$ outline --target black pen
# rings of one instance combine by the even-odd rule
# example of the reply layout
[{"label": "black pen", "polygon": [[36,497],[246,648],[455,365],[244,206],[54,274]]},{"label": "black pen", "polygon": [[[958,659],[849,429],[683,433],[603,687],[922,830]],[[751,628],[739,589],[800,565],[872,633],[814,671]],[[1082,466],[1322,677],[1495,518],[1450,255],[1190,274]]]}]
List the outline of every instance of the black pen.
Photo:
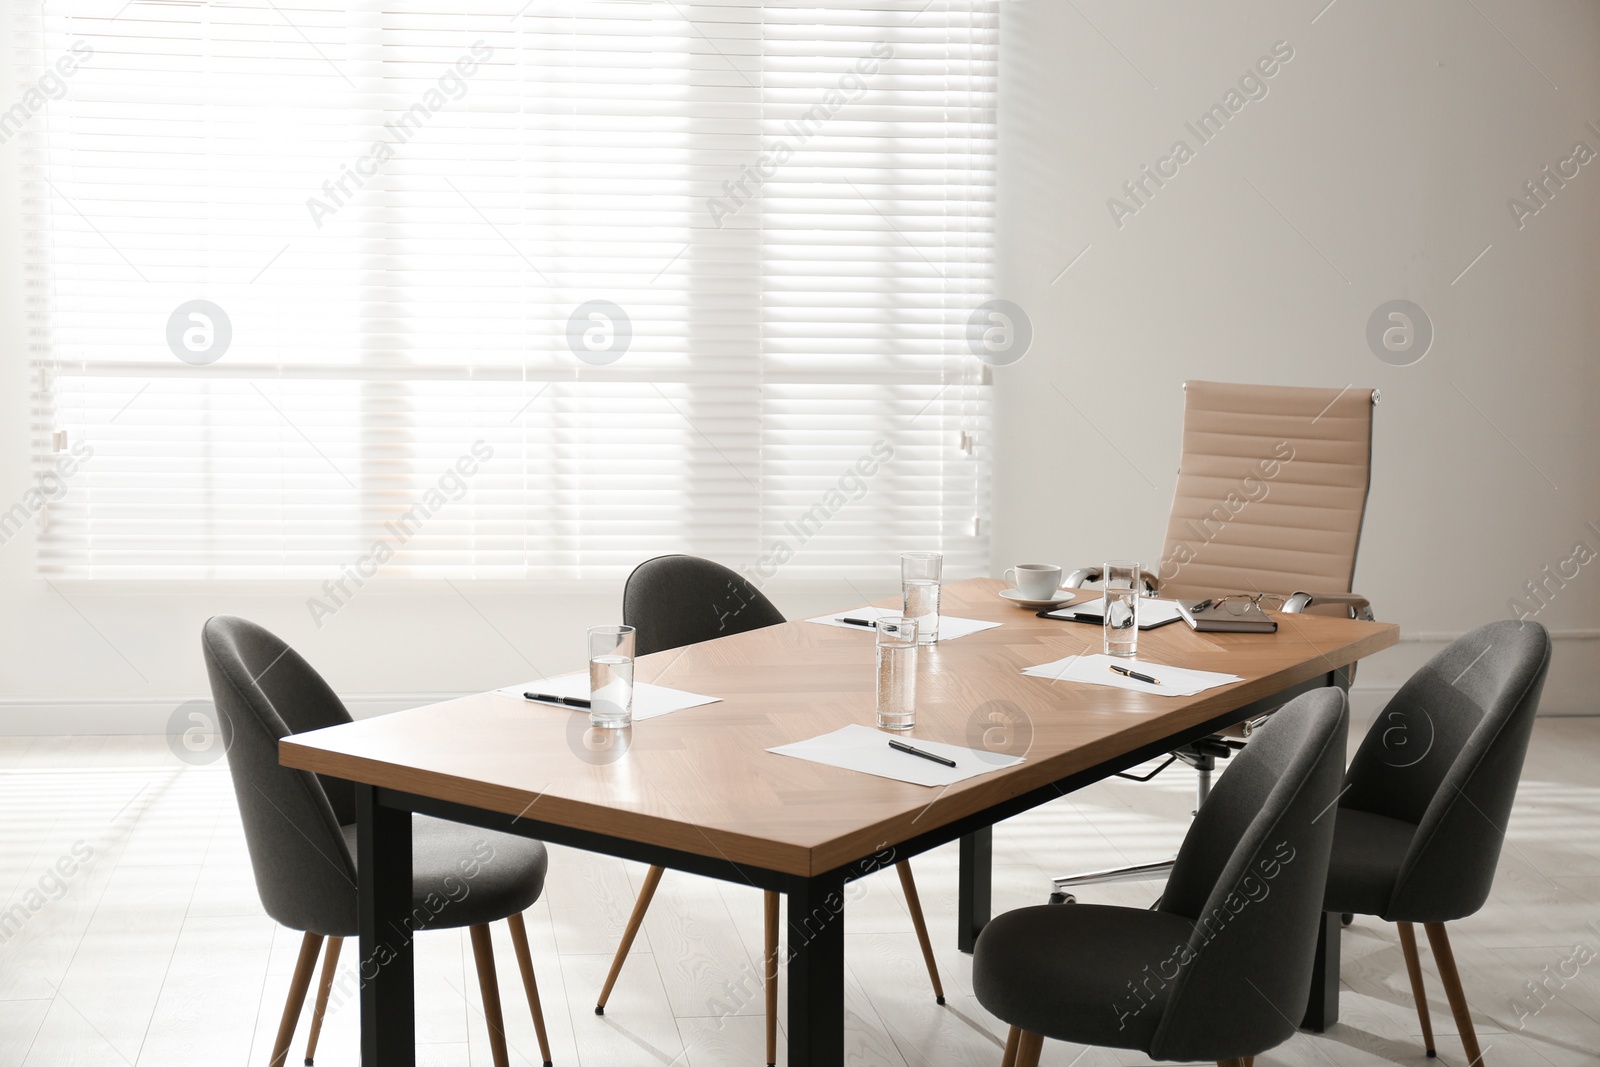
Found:
[{"label": "black pen", "polygon": [[876,628],[876,624],[873,620],[845,617],[835,619],[835,621],[851,625],[869,628]]},{"label": "black pen", "polygon": [[530,692],[523,693],[525,699],[535,701],[561,705],[577,708],[590,709],[591,703],[590,698],[568,697]]},{"label": "black pen", "polygon": [[958,766],[955,761],[921,750],[897,740],[891,740],[887,743],[893,749],[910,754],[953,768]]},{"label": "black pen", "polygon": [[1192,605],[1189,609],[1191,613],[1198,613],[1209,609],[1214,606],[1214,601],[1208,598],[1199,601]]},{"label": "black pen", "polygon": [[1159,685],[1162,683],[1158,679],[1143,673],[1139,673],[1118,665],[1108,665],[1108,669],[1115,673],[1122,675],[1135,680],[1155,685]]}]

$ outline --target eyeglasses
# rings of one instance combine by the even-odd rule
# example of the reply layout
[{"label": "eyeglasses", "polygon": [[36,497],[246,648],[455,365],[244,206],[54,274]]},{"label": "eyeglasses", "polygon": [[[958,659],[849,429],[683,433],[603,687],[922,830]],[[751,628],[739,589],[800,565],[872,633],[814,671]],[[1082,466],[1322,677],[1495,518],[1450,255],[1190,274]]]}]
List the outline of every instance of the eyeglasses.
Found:
[{"label": "eyeglasses", "polygon": [[1258,606],[1264,612],[1274,612],[1282,609],[1287,601],[1287,597],[1280,594],[1271,594],[1259,593],[1254,595],[1242,594],[1232,594],[1199,602],[1190,610],[1196,612],[1203,611],[1216,607],[1223,608],[1233,615],[1241,616],[1249,611],[1252,605]]}]

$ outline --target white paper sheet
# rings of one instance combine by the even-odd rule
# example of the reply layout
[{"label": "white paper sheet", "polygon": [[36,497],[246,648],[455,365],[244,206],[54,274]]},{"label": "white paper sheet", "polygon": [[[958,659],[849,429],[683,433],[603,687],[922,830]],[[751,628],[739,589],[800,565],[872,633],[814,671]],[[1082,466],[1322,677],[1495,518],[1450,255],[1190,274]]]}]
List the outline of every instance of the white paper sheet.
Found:
[{"label": "white paper sheet", "polygon": [[[633,719],[639,721],[719,701],[723,698],[692,693],[646,683],[636,683],[634,688]],[[589,679],[586,673],[538,680],[497,690],[502,694],[522,700],[531,707],[561,710],[560,706],[525,700],[523,693],[534,692],[550,695],[587,698],[591,695]],[[582,712],[587,709],[571,709]]]},{"label": "white paper sheet", "polygon": [[[879,618],[897,616],[900,612],[890,609],[864,606],[806,620],[815,623],[839,627],[869,633],[866,628],[838,621],[844,618],[875,620]],[[1001,625],[1000,623],[941,615],[938,641],[952,640]]]},{"label": "white paper sheet", "polygon": [[[1191,696],[1212,688],[1243,680],[1241,676],[1188,669],[1146,662],[1138,659],[1095,654],[1070,657],[1022,670],[1024,675],[1058,681],[1067,681],[1106,686],[1162,696]],[[1114,664],[1159,679],[1162,684],[1154,685],[1118,674],[1108,669]]]},{"label": "white paper sheet", "polygon": [[[1153,598],[1142,598],[1139,607],[1139,629],[1146,629],[1181,618],[1176,601]],[[1104,617],[1104,596],[1083,602],[1069,605],[1049,612],[1049,617],[1070,620],[1079,613],[1097,621]]]},{"label": "white paper sheet", "polygon": [[[768,749],[774,753],[927,787],[946,786],[976,776],[1023,762],[1023,758],[895,734],[853,723],[836,731],[803,741]],[[889,740],[899,740],[916,748],[956,761],[957,767],[953,768],[890,748]]]}]

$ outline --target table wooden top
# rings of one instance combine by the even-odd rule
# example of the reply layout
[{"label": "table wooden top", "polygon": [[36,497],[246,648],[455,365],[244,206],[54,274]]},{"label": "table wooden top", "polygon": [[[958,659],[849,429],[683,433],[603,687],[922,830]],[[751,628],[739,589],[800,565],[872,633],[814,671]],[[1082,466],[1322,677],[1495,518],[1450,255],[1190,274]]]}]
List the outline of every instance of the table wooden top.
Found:
[{"label": "table wooden top", "polygon": [[586,715],[488,692],[287,738],[279,744],[282,763],[326,775],[794,874],[818,874],[1120,756],[1396,644],[1398,626],[1311,615],[1281,615],[1278,634],[1201,634],[1179,622],[1139,634],[1141,660],[1241,675],[1245,680],[1191,697],[1170,697],[1022,676],[1019,670],[1076,653],[1100,651],[1100,626],[1043,619],[998,597],[999,580],[975,579],[944,586],[944,614],[1001,622],[998,628],[920,649],[916,726],[909,736],[1023,754],[1025,762],[941,789],[916,786],[764,751],[875,718],[874,633],[796,621],[640,658],[636,679],[723,698],[720,702],[635,723],[627,753],[611,762],[585,748]]}]

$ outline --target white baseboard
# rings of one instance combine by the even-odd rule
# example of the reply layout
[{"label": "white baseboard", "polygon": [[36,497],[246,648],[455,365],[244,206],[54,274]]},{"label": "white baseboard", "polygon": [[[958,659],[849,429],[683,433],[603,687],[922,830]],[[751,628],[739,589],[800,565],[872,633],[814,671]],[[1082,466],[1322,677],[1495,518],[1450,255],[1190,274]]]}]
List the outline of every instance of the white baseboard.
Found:
[{"label": "white baseboard", "polygon": [[[48,701],[0,700],[0,736],[157,735],[182,732],[196,725],[188,713],[194,709],[209,715],[210,698],[197,696],[127,700],[58,700]],[[356,719],[449,700],[467,693],[418,693],[414,694],[373,694],[345,697],[346,705]]]},{"label": "white baseboard", "polygon": [[[0,736],[133,735],[179,734],[197,725],[188,713],[197,710],[205,713],[210,701],[200,697],[176,697],[141,700],[64,700],[48,701],[0,700]],[[354,717],[361,718],[430,704],[468,694],[456,693],[357,694],[344,699]],[[1375,715],[1398,689],[1392,684],[1363,685],[1358,681],[1351,691],[1352,712],[1358,720]],[[1540,713],[1551,716],[1593,715],[1595,710],[1578,707],[1546,705]]]},{"label": "white baseboard", "polygon": [[[129,735],[181,734],[195,725],[188,712],[209,707],[209,697],[197,695],[133,699],[76,699],[32,700],[25,698],[0,699],[0,736]],[[1600,630],[1555,630],[1552,672],[1541,701],[1541,716],[1589,716],[1600,714],[1600,706],[1593,694],[1600,689],[1600,656],[1596,656],[1593,642],[1600,637]],[[1399,646],[1363,662],[1351,692],[1352,712],[1358,717],[1375,715],[1396,692],[1401,682],[1458,634],[1417,632],[1404,635]],[[429,704],[469,694],[439,692],[351,694],[344,698],[353,716],[360,718]]]}]

